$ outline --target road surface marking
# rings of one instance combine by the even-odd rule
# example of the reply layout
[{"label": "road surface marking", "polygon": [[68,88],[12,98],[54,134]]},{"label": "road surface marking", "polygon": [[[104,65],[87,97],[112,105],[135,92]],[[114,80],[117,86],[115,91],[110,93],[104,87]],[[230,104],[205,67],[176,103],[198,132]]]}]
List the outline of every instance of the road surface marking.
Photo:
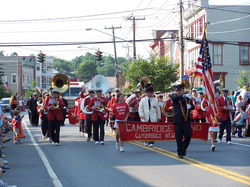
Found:
[{"label": "road surface marking", "polygon": [[[177,154],[173,152],[169,151],[156,147],[151,148],[151,147],[146,146],[145,147],[143,143],[139,141],[134,141],[136,142],[128,142],[130,143],[141,147],[155,152],[161,154],[175,159],[186,163],[194,166],[223,176],[237,181],[245,184],[250,185],[250,177],[249,177],[233,172],[208,164],[207,164],[203,162],[186,157],[184,158],[186,159],[179,159]],[[110,136],[115,137],[115,135],[107,131],[105,133]]]},{"label": "road surface marking", "polygon": [[31,132],[27,126],[24,120],[22,120],[22,124],[23,123],[34,146],[38,153],[46,168],[48,172],[48,173],[50,176],[55,187],[63,187],[63,186],[55,173],[50,165],[48,160],[47,159],[45,155],[39,146],[36,142]]}]

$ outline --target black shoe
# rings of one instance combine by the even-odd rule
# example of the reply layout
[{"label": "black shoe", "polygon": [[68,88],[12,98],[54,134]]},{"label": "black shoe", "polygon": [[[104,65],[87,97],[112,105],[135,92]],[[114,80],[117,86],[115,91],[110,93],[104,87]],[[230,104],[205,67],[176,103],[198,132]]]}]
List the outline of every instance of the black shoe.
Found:
[{"label": "black shoe", "polygon": [[178,158],[183,159],[183,155],[178,155]]}]

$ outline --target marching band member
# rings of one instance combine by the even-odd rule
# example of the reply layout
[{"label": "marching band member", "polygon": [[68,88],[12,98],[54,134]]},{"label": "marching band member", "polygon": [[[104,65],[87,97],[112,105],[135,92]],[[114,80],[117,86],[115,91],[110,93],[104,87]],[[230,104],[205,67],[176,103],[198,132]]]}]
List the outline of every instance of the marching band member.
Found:
[{"label": "marching band member", "polygon": [[36,126],[37,128],[39,119],[39,114],[37,112],[37,93],[33,93],[33,99],[32,97],[30,103],[29,107],[31,108],[29,108],[31,112],[32,120],[32,126]]},{"label": "marching band member", "polygon": [[49,130],[50,138],[49,142],[52,142],[53,145],[58,146],[60,141],[59,139],[60,133],[60,126],[63,122],[63,118],[62,109],[64,106],[63,100],[59,99],[59,91],[57,90],[53,90],[52,92],[52,96],[48,97],[44,106],[45,110],[49,111],[48,112],[47,117],[48,117],[49,125]]},{"label": "marching band member", "polygon": [[215,149],[215,145],[214,145],[217,132],[219,132],[219,125],[218,121],[215,125],[212,126],[213,123],[211,115],[212,112],[210,111],[213,109],[209,108],[206,113],[206,121],[209,125],[210,124],[209,130],[210,136],[211,147],[211,151],[214,151]]},{"label": "marching band member", "polygon": [[[162,107],[164,103],[163,96],[163,94],[158,94],[157,96],[158,98],[159,106]],[[161,118],[160,122],[166,122],[166,116],[163,115],[161,111]]]},{"label": "marching band member", "polygon": [[[124,98],[124,95],[121,93],[120,92],[117,96],[117,98],[116,103],[115,103],[113,108],[112,113],[115,117],[115,125],[114,125],[116,136],[116,148],[118,151],[119,147],[119,132],[117,122],[122,121],[125,123],[127,122],[129,113],[129,108],[127,104],[123,102]],[[123,144],[125,143],[121,142],[120,151],[123,152],[124,152]]]},{"label": "marching band member", "polygon": [[[142,98],[139,105],[139,115],[141,119],[141,121],[146,122],[156,122],[161,120],[161,113],[158,101],[156,98],[154,98],[153,84],[149,83],[145,85],[146,97]],[[150,147],[152,147],[154,146],[154,142],[148,142],[148,143]],[[145,147],[147,144],[147,142],[144,142]]]},{"label": "marching band member", "polygon": [[61,126],[65,126],[66,112],[67,114],[68,103],[66,99],[64,99],[64,94],[61,94],[60,97],[60,99],[62,99],[64,104],[66,105],[64,106],[62,111],[63,115],[63,119],[64,117],[63,121],[63,125]]},{"label": "marching band member", "polygon": [[[201,103],[204,99],[203,106],[203,108],[209,109],[207,108],[208,106],[207,101],[204,97],[203,91],[199,91],[201,92],[198,92],[198,98],[201,98]],[[206,122],[206,111],[203,111],[201,106],[201,109],[199,113],[201,117],[202,118],[200,118],[202,123]]]},{"label": "marching band member", "polygon": [[49,132],[48,134],[49,129],[49,125],[47,117],[47,113],[48,113],[44,108],[44,104],[45,104],[47,97],[47,93],[48,95],[47,91],[43,91],[42,95],[43,95],[42,99],[43,103],[37,106],[37,110],[39,114],[40,112],[41,126],[42,134],[42,138],[45,139],[49,137]]},{"label": "marching band member", "polygon": [[[87,129],[87,135],[88,133],[87,142],[91,141],[90,140],[92,135],[92,123],[93,123],[91,119],[92,115],[93,114],[85,114],[86,123]],[[89,92],[89,97],[85,98],[84,105],[84,106],[86,109],[94,97],[94,95],[95,93],[93,89],[90,89]]]},{"label": "marching band member", "polygon": [[[111,99],[112,97],[110,89],[107,93],[106,100],[107,98],[107,101],[108,103]],[[106,126],[108,126],[109,122],[109,118],[108,117],[105,121]],[[108,114],[109,116],[110,112],[108,109]]]},{"label": "marching band member", "polygon": [[81,96],[83,95],[79,94],[80,95],[80,99],[78,99],[78,106],[76,106],[77,110],[79,125],[79,130],[82,136],[83,135],[85,134],[87,136],[85,133],[87,133],[85,122],[85,112],[84,114],[81,110],[81,103],[83,99]]},{"label": "marching band member", "polygon": [[224,89],[226,88],[222,89],[223,96],[218,98],[217,100],[217,104],[219,112],[220,122],[220,132],[219,136],[218,143],[221,143],[222,138],[225,127],[226,129],[227,135],[226,140],[228,145],[232,144],[231,143],[231,126],[230,113],[228,108],[226,107],[229,105],[233,105],[232,99],[227,97],[228,95],[228,89]]},{"label": "marching band member", "polygon": [[[175,130],[175,134],[177,146],[178,157],[181,158],[186,155],[186,150],[189,145],[192,136],[191,123],[189,110],[193,110],[194,106],[190,99],[191,95],[190,94],[190,98],[187,98],[184,94],[184,85],[182,84],[176,86],[177,95],[172,98],[174,110],[174,117],[173,121]],[[185,139],[183,141],[183,135]]]},{"label": "marching band member", "polygon": [[201,102],[193,101],[195,107],[193,112],[193,116],[194,122],[195,122],[199,123],[201,119],[201,112],[202,114],[201,106]]},{"label": "marching band member", "polygon": [[[167,100],[165,106],[165,111],[169,113],[174,111],[174,110],[172,99],[173,95],[174,97],[174,92],[170,93],[169,92],[168,97],[171,98]],[[173,117],[167,117],[167,122],[173,122]]]},{"label": "marching band member", "polygon": [[80,91],[79,95],[80,97],[77,97],[75,100],[75,108],[74,115],[77,116],[78,120],[78,123],[80,135],[84,135],[84,124],[81,124],[80,115],[82,111],[81,110],[79,106],[80,106],[82,98],[81,97],[82,96],[83,96]]},{"label": "marching band member", "polygon": [[[107,109],[109,112],[109,116],[107,117],[109,117],[110,131],[113,132],[113,130],[115,118],[111,113],[113,109],[113,104],[112,106],[111,101],[112,100],[108,101],[107,108]],[[115,95],[113,92],[111,100],[112,99],[114,96],[115,98]]]},{"label": "marching band member", "polygon": [[[104,118],[105,112],[105,107],[107,104],[107,99],[104,97],[102,97],[102,89],[98,88],[96,91],[96,97],[93,98],[87,108],[89,109],[87,110],[91,110],[93,111],[91,119],[93,122],[94,133],[95,144],[99,144],[99,140],[101,141],[100,144],[103,145],[104,143],[104,130],[105,116]],[[100,140],[99,137],[99,126],[100,128]]]},{"label": "marching band member", "polygon": [[[195,89],[192,90],[192,94],[193,98],[192,96],[191,101],[195,107],[195,99],[193,99],[197,97],[197,90]],[[190,118],[191,122],[194,122],[194,110],[190,110],[191,114],[190,113]]]},{"label": "marching band member", "polygon": [[129,112],[129,121],[140,121],[140,117],[138,111],[138,108],[137,107],[139,106],[140,97],[140,93],[141,93],[139,89],[135,89],[137,90],[134,90],[135,97],[130,100],[128,104],[129,106],[130,108],[131,106],[132,111],[136,111],[135,109],[137,109],[137,111],[137,112]]}]

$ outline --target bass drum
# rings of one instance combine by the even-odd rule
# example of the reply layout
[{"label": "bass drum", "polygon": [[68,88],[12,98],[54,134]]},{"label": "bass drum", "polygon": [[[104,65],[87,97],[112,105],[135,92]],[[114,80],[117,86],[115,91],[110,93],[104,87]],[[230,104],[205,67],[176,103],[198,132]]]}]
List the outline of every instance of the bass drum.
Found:
[{"label": "bass drum", "polygon": [[74,114],[75,110],[75,108],[69,108],[68,111],[68,115],[69,123],[72,125],[74,125],[78,123],[78,116]]}]

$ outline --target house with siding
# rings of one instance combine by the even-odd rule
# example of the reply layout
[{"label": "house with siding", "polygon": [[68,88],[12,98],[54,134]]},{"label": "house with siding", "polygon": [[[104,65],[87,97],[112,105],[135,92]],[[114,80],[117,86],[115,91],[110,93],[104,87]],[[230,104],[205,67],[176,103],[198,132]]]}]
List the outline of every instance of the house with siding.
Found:
[{"label": "house with siding", "polygon": [[[188,8],[183,13],[183,18],[187,23],[185,30],[186,35],[184,36],[186,45],[187,47],[185,52],[187,57],[186,62],[186,72],[194,71],[199,54],[200,44],[195,42],[202,39],[203,31],[205,23],[207,23],[207,39],[209,42],[209,50],[211,58],[214,80],[218,80],[221,73],[225,79],[225,87],[231,90],[236,90],[238,86],[237,83],[237,79],[239,75],[239,71],[246,69],[246,70],[250,70],[250,14],[249,16],[250,6],[229,6],[209,5],[207,0],[196,0],[193,4],[189,4]],[[195,80],[195,86],[197,87],[201,85],[201,81],[197,77]]]}]

